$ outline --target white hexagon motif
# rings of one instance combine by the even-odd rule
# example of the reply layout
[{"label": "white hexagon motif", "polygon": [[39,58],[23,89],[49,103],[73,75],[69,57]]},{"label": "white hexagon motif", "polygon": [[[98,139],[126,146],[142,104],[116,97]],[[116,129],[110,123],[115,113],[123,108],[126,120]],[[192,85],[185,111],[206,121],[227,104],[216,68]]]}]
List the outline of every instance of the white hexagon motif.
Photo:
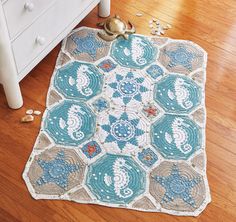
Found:
[{"label": "white hexagon motif", "polygon": [[98,125],[99,123],[98,131],[98,135],[99,139],[103,145],[103,146],[108,152],[123,153],[130,153],[138,151],[139,147],[147,143],[148,136],[147,131],[147,125],[136,113],[132,111],[118,110],[109,110],[109,113],[106,115],[101,115],[98,119]]},{"label": "white hexagon motif", "polygon": [[150,100],[152,89],[153,88],[151,82],[146,78],[142,75],[141,71],[133,71],[135,70],[130,71],[129,69],[118,69],[117,71],[110,75],[106,77],[106,86],[105,95],[111,99],[115,105],[120,106],[133,107],[137,107],[141,105],[143,103],[145,103]]}]

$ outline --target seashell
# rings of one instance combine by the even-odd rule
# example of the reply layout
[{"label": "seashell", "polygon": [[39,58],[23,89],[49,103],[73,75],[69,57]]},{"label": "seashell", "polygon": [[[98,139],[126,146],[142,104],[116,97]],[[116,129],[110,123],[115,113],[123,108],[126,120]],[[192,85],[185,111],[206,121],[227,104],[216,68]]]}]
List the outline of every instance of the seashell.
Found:
[{"label": "seashell", "polygon": [[167,30],[173,27],[169,24],[167,24],[162,28],[166,30]]},{"label": "seashell", "polygon": [[140,17],[144,15],[140,12],[139,12],[135,14],[137,15],[136,16]]},{"label": "seashell", "polygon": [[153,28],[153,24],[149,24],[149,27],[152,28]]},{"label": "seashell", "polygon": [[152,35],[156,35],[157,30],[156,29],[152,29],[151,33]]},{"label": "seashell", "polygon": [[152,18],[153,23],[154,22],[157,22],[159,20],[155,18]]},{"label": "seashell", "polygon": [[152,35],[156,35],[156,31],[154,30],[152,30],[151,33]]},{"label": "seashell", "polygon": [[31,115],[33,114],[33,109],[28,109],[26,112],[26,114]]},{"label": "seashell", "polygon": [[34,120],[34,116],[30,115],[25,115],[25,116],[21,118],[21,122],[24,123],[32,122]]},{"label": "seashell", "polygon": [[151,20],[150,19],[149,24],[152,24],[154,22]]},{"label": "seashell", "polygon": [[37,110],[36,109],[33,113],[33,114],[38,115],[42,114],[41,113],[41,111]]},{"label": "seashell", "polygon": [[164,35],[165,33],[162,27],[163,26],[159,26],[157,30],[159,36],[160,35]]},{"label": "seashell", "polygon": [[155,23],[158,25],[160,25],[160,20],[157,20]]},{"label": "seashell", "polygon": [[158,28],[159,29],[155,30],[155,34],[159,36],[161,35],[161,30]]}]

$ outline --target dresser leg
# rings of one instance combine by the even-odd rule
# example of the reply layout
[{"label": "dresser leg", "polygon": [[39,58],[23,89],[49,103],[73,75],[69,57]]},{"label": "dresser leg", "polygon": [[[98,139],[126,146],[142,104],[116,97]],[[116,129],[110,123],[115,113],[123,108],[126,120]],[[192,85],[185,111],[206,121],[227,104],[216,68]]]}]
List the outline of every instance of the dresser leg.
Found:
[{"label": "dresser leg", "polygon": [[18,81],[13,79],[8,79],[7,81],[3,82],[3,86],[6,97],[9,107],[13,109],[17,109],[21,107],[22,107],[23,103],[23,99],[21,93]]},{"label": "dresser leg", "polygon": [[99,11],[98,13],[100,17],[108,17],[110,14],[110,0],[101,0],[99,4]]},{"label": "dresser leg", "polygon": [[15,63],[12,51],[6,23],[2,6],[0,3],[0,83],[2,83],[5,93],[6,97],[9,107],[13,109],[17,109],[21,107],[23,105],[23,101],[19,85],[17,72]]}]

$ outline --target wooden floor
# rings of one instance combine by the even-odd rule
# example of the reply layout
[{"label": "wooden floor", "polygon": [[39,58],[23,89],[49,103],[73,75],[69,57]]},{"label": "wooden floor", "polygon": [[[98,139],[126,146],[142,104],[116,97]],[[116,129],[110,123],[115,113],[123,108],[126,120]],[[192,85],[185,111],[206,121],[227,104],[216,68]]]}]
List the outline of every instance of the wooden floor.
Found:
[{"label": "wooden floor", "polygon": [[[50,79],[60,47],[59,45],[20,83],[24,98],[24,105],[21,109],[14,111],[8,108],[1,88],[0,92],[0,186],[0,221],[30,221],[34,222],[41,221],[69,221],[84,222],[97,221],[146,222],[160,221],[164,222],[187,221],[216,222],[220,221],[229,222],[236,222],[236,4],[235,0],[167,0],[138,0],[112,0],[112,14],[117,13],[125,19],[129,19],[136,25],[138,33],[149,34],[148,21],[153,17],[159,17],[161,21],[171,23],[173,27],[166,35],[173,38],[192,40],[202,46],[209,54],[207,73],[206,96],[207,114],[208,112],[206,133],[207,137],[208,177],[211,190],[212,201],[201,215],[196,218],[192,217],[179,217],[158,213],[147,213],[121,209],[113,209],[100,206],[81,204],[66,201],[36,200],[32,199],[21,176],[26,162],[30,154],[39,129],[40,117],[31,124],[20,124],[19,119],[29,107],[43,111],[45,107],[45,99]],[[97,9],[95,9],[79,24],[94,27],[98,20],[102,20],[97,17]],[[136,17],[135,14],[141,10],[143,17]]]}]

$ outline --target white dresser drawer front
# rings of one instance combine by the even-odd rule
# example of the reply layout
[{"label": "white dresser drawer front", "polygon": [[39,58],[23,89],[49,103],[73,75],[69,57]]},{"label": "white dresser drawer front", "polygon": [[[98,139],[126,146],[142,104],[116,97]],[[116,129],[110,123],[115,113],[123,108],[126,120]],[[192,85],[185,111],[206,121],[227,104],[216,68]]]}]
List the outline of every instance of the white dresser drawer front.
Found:
[{"label": "white dresser drawer front", "polygon": [[94,0],[72,0],[68,1],[62,0],[57,0],[53,7],[49,8],[46,13],[45,13],[39,18],[26,30],[12,43],[12,46],[17,68],[19,73],[26,66],[44,50],[67,26],[72,23],[75,18],[89,6]]},{"label": "white dresser drawer front", "polygon": [[15,37],[18,33],[28,26],[39,16],[57,0],[8,0],[3,6],[4,11],[8,28],[10,37],[11,39]]}]

